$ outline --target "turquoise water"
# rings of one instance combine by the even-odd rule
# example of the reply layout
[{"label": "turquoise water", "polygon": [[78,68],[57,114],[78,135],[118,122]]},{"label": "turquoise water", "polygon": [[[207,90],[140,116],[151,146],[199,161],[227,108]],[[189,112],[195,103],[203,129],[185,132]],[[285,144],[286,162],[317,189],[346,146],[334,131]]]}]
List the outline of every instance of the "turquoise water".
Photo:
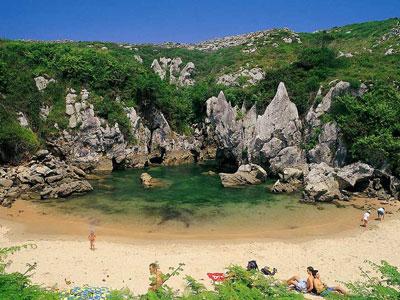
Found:
[{"label": "turquoise water", "polygon": [[[107,223],[120,224],[129,229],[143,228],[143,232],[158,232],[162,231],[183,233],[210,232],[214,231],[235,233],[242,232],[250,232],[280,229],[295,229],[313,219],[317,222],[321,220],[332,220],[331,216],[338,208],[332,205],[321,207],[306,205],[299,202],[301,194],[275,194],[270,192],[269,188],[275,180],[271,179],[264,184],[234,188],[224,188],[221,183],[218,174],[212,175],[204,174],[210,171],[217,172],[215,165],[210,161],[209,163],[187,165],[172,167],[153,167],[143,170],[136,169],[116,171],[97,180],[91,181],[94,191],[85,195],[71,198],[49,201],[45,204],[55,208],[63,213],[85,217],[93,224],[102,224]],[[143,172],[147,172],[154,178],[161,180],[165,185],[161,187],[145,188],[140,181],[140,176]]]}]

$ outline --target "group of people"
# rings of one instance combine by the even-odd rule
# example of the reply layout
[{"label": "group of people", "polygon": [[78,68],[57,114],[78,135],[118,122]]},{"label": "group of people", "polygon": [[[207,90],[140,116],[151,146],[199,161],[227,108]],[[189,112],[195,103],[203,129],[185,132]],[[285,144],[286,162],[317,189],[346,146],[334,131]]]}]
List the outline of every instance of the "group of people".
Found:
[{"label": "group of people", "polygon": [[[371,213],[370,209],[369,211],[368,209],[363,215],[361,219],[362,224],[360,225],[363,227],[367,227]],[[382,207],[381,207],[377,209],[377,212],[378,220],[383,221],[386,213],[384,208]]]},{"label": "group of people", "polygon": [[324,297],[328,295],[329,293],[334,292],[344,295],[347,293],[342,287],[338,286],[329,287],[321,281],[319,271],[310,266],[306,269],[307,273],[307,279],[302,279],[298,276],[294,276],[288,279],[286,283],[289,287],[293,287],[296,290],[303,293],[312,293]]}]

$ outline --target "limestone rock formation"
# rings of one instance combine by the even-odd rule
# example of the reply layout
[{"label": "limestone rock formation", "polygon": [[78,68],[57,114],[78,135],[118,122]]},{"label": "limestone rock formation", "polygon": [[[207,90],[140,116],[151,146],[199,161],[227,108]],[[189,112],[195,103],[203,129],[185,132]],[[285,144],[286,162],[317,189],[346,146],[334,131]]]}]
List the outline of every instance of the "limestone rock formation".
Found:
[{"label": "limestone rock formation", "polygon": [[[242,67],[241,67],[239,71],[235,72],[236,73],[225,74],[221,76],[217,79],[217,84],[219,84],[227,86],[240,86],[244,87],[257,84],[260,81],[265,78],[265,73],[262,69],[257,67],[250,69],[246,69]],[[242,77],[245,81],[246,82],[242,83],[241,84]]]},{"label": "limestone rock formation", "polygon": [[305,187],[304,188],[304,201],[315,201],[328,202],[337,199],[341,199],[342,195],[339,189],[339,184],[335,177],[335,172],[333,168],[323,162],[319,164],[310,164],[310,170],[308,174],[304,180]]},{"label": "limestone rock formation", "polygon": [[251,161],[257,163],[266,164],[270,164],[271,171],[276,174],[285,167],[301,167],[306,164],[305,155],[300,146],[302,139],[301,130],[302,126],[296,106],[289,98],[284,84],[280,82],[276,95],[266,109],[263,115],[258,116],[255,127],[254,138],[251,143],[250,150]]},{"label": "limestone rock formation", "polygon": [[4,206],[11,206],[11,204],[17,197],[40,198],[51,198],[66,197],[73,194],[84,193],[93,190],[88,181],[85,179],[86,175],[84,171],[76,167],[67,164],[58,158],[53,156],[46,150],[42,150],[35,155],[30,162],[14,167],[7,168],[0,176],[0,203]]},{"label": "limestone rock formation", "polygon": [[170,84],[179,86],[183,86],[194,85],[195,81],[193,77],[195,70],[195,66],[193,62],[189,62],[181,69],[180,65],[182,64],[182,58],[178,57],[172,59],[170,58],[161,57],[160,59],[154,59],[151,65],[151,67],[156,74],[163,80],[169,75]]},{"label": "limestone rock formation", "polygon": [[248,164],[244,165],[241,165],[236,172],[232,174],[228,173],[219,173],[223,187],[232,187],[244,185],[260,184],[260,183],[264,182],[267,176],[267,172],[261,167],[257,165],[253,164]]},{"label": "limestone rock formation", "polygon": [[[332,87],[324,97],[321,96],[321,92],[319,92],[316,99],[322,98],[321,102],[317,105],[313,105],[308,112],[306,116],[305,139],[305,143],[313,139],[317,138],[318,142],[313,149],[308,152],[307,157],[311,163],[317,163],[324,162],[331,166],[338,167],[344,166],[347,156],[347,151],[337,124],[333,121],[323,124],[322,119],[323,115],[330,111],[333,99],[338,96],[348,93],[359,96],[366,92],[367,88],[363,83],[359,89],[352,89],[349,82],[339,81]],[[319,133],[317,137],[315,137],[316,133]]]},{"label": "limestone rock formation", "polygon": [[39,77],[35,77],[34,79],[37,89],[40,91],[45,90],[49,83],[52,83],[56,81],[52,78],[48,79],[46,77],[42,76],[37,76]]},{"label": "limestone rock formation", "polygon": [[366,182],[373,177],[374,173],[374,168],[364,163],[358,162],[346,166],[338,170],[336,173],[340,188],[341,189],[355,188],[357,184],[361,183]]},{"label": "limestone rock formation", "polygon": [[303,182],[302,183],[303,175],[304,170],[288,167],[290,168],[284,168],[283,170],[279,175],[280,178],[276,181],[271,190],[276,193],[291,193],[299,190],[302,186]]}]

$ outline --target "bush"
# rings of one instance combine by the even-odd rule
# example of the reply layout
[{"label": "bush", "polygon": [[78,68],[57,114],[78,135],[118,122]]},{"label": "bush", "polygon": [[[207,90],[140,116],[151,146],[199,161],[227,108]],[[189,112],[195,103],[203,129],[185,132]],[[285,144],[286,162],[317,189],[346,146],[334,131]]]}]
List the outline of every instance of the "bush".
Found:
[{"label": "bush", "polygon": [[350,150],[352,160],[360,160],[370,164],[377,168],[386,167],[396,175],[400,175],[399,169],[400,163],[399,157],[400,147],[400,93],[393,86],[382,83],[377,83],[372,90],[367,93],[361,98],[348,95],[336,98],[333,103],[332,111],[332,115],[339,125],[343,133],[347,145]]}]

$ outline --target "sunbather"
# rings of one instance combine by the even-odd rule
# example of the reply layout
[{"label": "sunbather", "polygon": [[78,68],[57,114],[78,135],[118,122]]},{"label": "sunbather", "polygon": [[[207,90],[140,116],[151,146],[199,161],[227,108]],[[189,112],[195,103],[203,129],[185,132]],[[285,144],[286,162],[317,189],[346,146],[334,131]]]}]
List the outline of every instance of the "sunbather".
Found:
[{"label": "sunbather", "polygon": [[297,291],[307,293],[305,292],[310,292],[314,289],[313,282],[314,278],[312,274],[313,270],[314,270],[313,267],[309,266],[308,268],[307,266],[307,275],[308,273],[307,279],[302,279],[301,280],[299,276],[294,276],[288,279],[286,282],[289,286],[294,286],[294,287]]},{"label": "sunbather", "polygon": [[164,276],[162,272],[161,272],[157,263],[151,263],[149,266],[149,271],[152,276],[152,280],[150,284],[149,290],[154,291],[155,291],[161,287],[164,282]]},{"label": "sunbather", "polygon": [[314,285],[313,292],[314,292],[318,295],[322,296],[323,297],[327,296],[328,294],[332,292],[336,292],[342,294],[342,295],[346,295],[347,293],[343,288],[338,286],[330,287],[329,287],[320,280],[320,275],[318,271],[319,270],[313,270],[312,274],[313,274],[314,279],[313,280],[313,287]]}]

